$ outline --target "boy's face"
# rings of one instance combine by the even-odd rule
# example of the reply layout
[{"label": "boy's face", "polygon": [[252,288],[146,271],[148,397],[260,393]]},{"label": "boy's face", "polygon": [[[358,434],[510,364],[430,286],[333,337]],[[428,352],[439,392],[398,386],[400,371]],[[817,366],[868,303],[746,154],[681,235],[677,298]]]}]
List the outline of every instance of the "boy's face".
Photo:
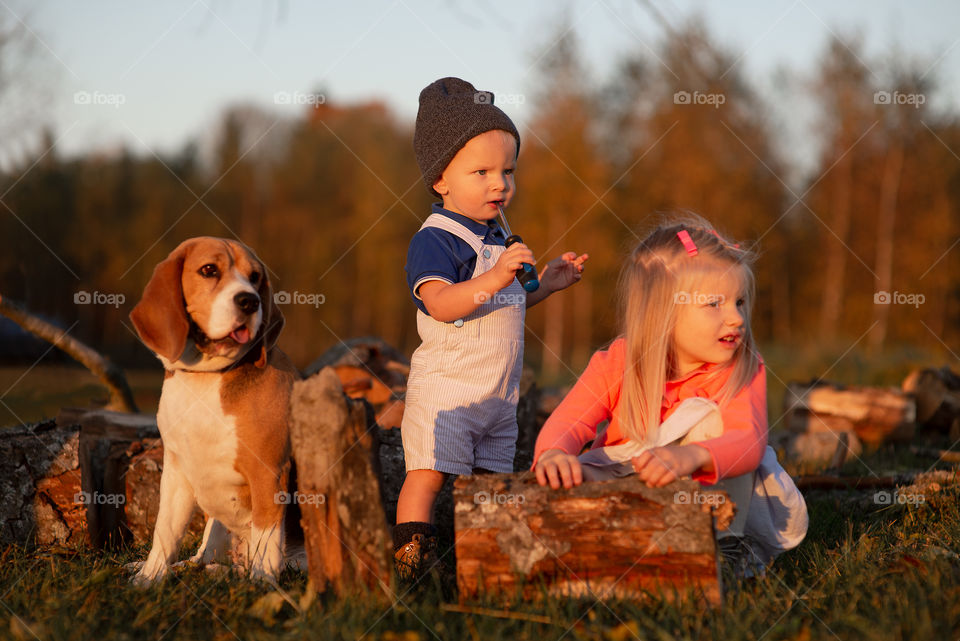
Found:
[{"label": "boy's face", "polygon": [[498,216],[497,206],[507,208],[515,191],[514,174],[516,167],[517,146],[515,138],[509,133],[501,130],[491,130],[472,138],[456,154],[433,187],[442,196],[444,209],[461,214],[478,222],[485,222]]}]

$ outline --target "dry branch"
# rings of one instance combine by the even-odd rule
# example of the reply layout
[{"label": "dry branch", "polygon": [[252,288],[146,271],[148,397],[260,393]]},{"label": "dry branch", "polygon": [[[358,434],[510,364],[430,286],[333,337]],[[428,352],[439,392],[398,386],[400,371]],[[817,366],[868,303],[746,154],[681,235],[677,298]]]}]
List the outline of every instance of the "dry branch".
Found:
[{"label": "dry branch", "polygon": [[57,347],[91,371],[108,389],[111,398],[105,409],[126,412],[138,412],[137,408],[131,391],[122,370],[111,361],[80,341],[70,336],[63,330],[39,318],[28,311],[20,304],[0,295],[0,313],[11,319],[25,330]]}]

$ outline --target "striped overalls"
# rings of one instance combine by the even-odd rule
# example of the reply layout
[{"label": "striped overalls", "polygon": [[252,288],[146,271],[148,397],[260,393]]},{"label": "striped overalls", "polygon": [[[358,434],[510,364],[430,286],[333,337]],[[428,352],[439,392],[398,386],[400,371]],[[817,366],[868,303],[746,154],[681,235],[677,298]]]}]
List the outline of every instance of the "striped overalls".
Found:
[{"label": "striped overalls", "polygon": [[[510,285],[497,292],[477,296],[483,303],[467,316],[452,322],[441,322],[417,310],[418,332],[423,342],[413,354],[401,429],[407,470],[430,469],[457,475],[470,474],[475,468],[512,473],[517,435],[516,411],[523,352],[523,332],[527,293],[515,279]],[[470,230],[446,216],[431,214],[420,228],[435,227],[452,233],[470,245],[478,255],[472,279],[491,269],[505,250],[504,246],[486,245]]]}]

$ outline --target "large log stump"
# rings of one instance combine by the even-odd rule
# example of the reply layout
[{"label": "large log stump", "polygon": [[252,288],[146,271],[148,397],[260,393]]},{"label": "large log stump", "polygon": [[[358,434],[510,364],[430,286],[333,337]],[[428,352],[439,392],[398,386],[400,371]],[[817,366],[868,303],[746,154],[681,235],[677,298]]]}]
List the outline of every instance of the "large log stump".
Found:
[{"label": "large log stump", "polygon": [[586,483],[568,490],[538,486],[533,472],[460,477],[455,483],[457,579],[461,601],[487,595],[527,599],[539,597],[544,589],[550,595],[609,597],[633,599],[661,591],[671,597],[675,588],[682,596],[689,588],[714,605],[722,600],[711,506],[727,501],[725,493],[706,493],[696,481],[682,479],[662,488],[649,488],[635,478]]},{"label": "large log stump", "polygon": [[[117,547],[132,539],[125,513],[130,491],[125,480],[130,466],[130,449],[135,444],[142,448],[144,441],[149,438],[152,445],[159,437],[155,415],[136,414],[99,409],[91,410],[64,408],[58,417],[58,422],[63,424],[72,422],[80,424],[79,456],[82,475],[82,497],[86,507],[90,544],[97,548]],[[159,478],[149,481],[148,491],[159,493]]]},{"label": "large log stump", "polygon": [[291,400],[291,439],[293,456],[297,469],[297,494],[290,499],[300,505],[310,581],[316,591],[324,592],[329,588],[341,595],[354,593],[363,588],[389,593],[392,573],[391,545],[382,503],[379,476],[377,428],[367,403],[362,400],[354,401],[344,395],[340,379],[332,368],[326,368],[306,380],[295,382]]},{"label": "large log stump", "polygon": [[897,389],[849,386],[819,381],[808,383],[790,383],[784,399],[785,421],[789,430],[799,434],[852,432],[868,448],[875,448],[886,442],[907,442],[913,437],[915,430],[916,406],[912,397]]},{"label": "large log stump", "polygon": [[87,542],[87,508],[81,500],[81,473],[78,453],[80,436],[78,426],[57,426],[52,420],[30,427],[12,427],[0,431],[0,543],[25,545],[40,544],[78,545]]}]

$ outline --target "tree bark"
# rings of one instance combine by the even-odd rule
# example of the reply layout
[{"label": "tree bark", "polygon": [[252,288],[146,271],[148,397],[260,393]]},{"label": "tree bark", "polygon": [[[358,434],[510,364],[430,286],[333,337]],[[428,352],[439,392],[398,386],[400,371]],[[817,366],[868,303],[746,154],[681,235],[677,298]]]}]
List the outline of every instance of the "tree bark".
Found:
[{"label": "tree bark", "polygon": [[[876,292],[886,292],[891,295],[895,229],[897,202],[904,161],[904,148],[902,142],[896,141],[886,156],[877,223],[877,243],[875,267],[876,277]],[[874,304],[873,315],[875,322],[868,338],[868,345],[872,352],[878,352],[882,347],[887,334],[890,308],[894,301],[888,297],[888,304]]]},{"label": "tree bark", "polygon": [[325,368],[309,379],[295,382],[291,400],[291,445],[297,471],[298,496],[294,497],[301,510],[310,581],[315,589],[321,593],[330,588],[339,595],[355,594],[359,590],[368,589],[389,594],[392,575],[391,540],[387,528],[380,487],[378,430],[364,400],[354,401],[345,396],[339,379],[332,368]]},{"label": "tree bark", "polygon": [[675,588],[682,597],[687,589],[716,605],[723,596],[719,579],[711,505],[727,500],[722,492],[702,502],[697,497],[708,496],[694,480],[679,480],[663,488],[649,488],[634,478],[585,483],[569,490],[556,490],[538,485],[532,472],[460,477],[455,482],[457,579],[461,601],[489,595],[530,599],[542,596],[544,587],[550,595],[635,598],[662,590],[669,595]]},{"label": "tree bark", "polygon": [[81,486],[81,474],[78,454],[79,446],[79,429],[75,426],[58,426],[51,421],[32,427],[13,427],[0,431],[0,543],[25,545],[42,544],[75,545],[87,542],[87,524],[85,504],[80,500]]},{"label": "tree bark", "polygon": [[844,294],[846,265],[848,248],[847,243],[851,221],[852,159],[845,155],[836,169],[837,181],[834,186],[833,211],[833,231],[837,236],[836,240],[828,237],[828,247],[827,268],[824,275],[824,284],[820,320],[820,337],[831,337],[836,335],[840,319]]}]

